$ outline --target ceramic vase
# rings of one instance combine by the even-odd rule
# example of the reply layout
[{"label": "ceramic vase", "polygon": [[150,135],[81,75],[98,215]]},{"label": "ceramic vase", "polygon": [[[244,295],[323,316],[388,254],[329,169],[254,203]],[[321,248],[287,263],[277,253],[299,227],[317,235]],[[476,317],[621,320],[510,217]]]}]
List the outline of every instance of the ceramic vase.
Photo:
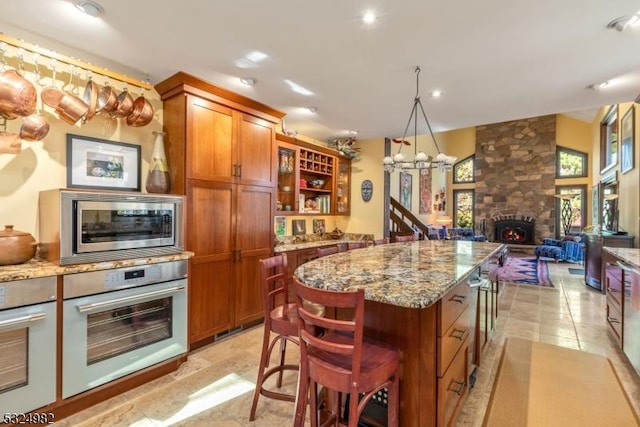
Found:
[{"label": "ceramic vase", "polygon": [[153,131],[155,137],[153,150],[145,187],[148,193],[167,193],[170,189],[170,179],[168,166],[164,146],[164,132]]}]

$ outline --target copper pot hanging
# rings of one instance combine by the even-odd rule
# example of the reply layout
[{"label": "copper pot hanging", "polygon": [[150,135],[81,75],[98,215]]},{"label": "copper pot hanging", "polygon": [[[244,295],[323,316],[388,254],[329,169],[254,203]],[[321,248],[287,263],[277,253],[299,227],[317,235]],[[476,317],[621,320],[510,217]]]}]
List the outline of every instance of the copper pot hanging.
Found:
[{"label": "copper pot hanging", "polygon": [[34,113],[36,106],[37,93],[34,85],[28,80],[21,75],[14,69],[5,70],[0,73],[0,114],[6,119],[13,119],[28,116]]},{"label": "copper pot hanging", "polygon": [[133,109],[131,113],[127,118],[126,121],[129,126],[138,127],[145,126],[150,123],[153,118],[154,114],[154,109],[152,105],[144,96],[145,95],[141,95],[133,101]]},{"label": "copper pot hanging", "polygon": [[98,94],[96,114],[101,113],[112,113],[116,108],[118,104],[118,96],[115,89],[107,83],[100,90]]},{"label": "copper pot hanging", "polygon": [[128,116],[132,113],[134,101],[131,95],[126,88],[118,95],[117,99],[118,103],[114,112],[112,113],[115,117],[124,118]]}]

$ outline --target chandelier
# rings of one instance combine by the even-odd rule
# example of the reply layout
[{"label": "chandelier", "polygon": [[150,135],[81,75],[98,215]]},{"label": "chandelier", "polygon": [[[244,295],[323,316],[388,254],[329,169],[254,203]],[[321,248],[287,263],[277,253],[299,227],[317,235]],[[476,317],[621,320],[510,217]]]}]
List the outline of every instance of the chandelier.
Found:
[{"label": "chandelier", "polygon": [[[398,170],[402,171],[411,170],[419,170],[421,174],[425,175],[429,173],[431,169],[437,169],[441,172],[451,171],[457,159],[456,157],[446,155],[441,152],[431,128],[420,99],[419,90],[419,76],[420,70],[419,66],[415,68],[416,78],[416,92],[410,116],[401,139],[393,139],[394,142],[399,143],[399,148],[397,153],[393,157],[388,156],[383,159],[384,171],[390,173]],[[426,123],[429,133],[437,151],[437,154],[435,158],[421,151],[418,152],[417,147],[418,121],[418,106]],[[407,159],[401,152],[403,146],[412,144],[405,139],[413,120],[414,132],[414,156],[413,160]]]}]

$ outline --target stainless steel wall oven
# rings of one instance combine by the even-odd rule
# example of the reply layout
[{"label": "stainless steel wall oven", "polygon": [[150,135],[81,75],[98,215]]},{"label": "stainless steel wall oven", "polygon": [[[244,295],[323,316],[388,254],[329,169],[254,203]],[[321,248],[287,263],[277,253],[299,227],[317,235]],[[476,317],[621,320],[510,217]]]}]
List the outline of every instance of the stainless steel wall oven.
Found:
[{"label": "stainless steel wall oven", "polygon": [[183,197],[176,195],[155,195],[139,193],[83,191],[58,189],[41,192],[39,201],[40,243],[41,258],[64,265],[106,261],[180,253],[184,250],[183,231]]},{"label": "stainless steel wall oven", "polygon": [[187,260],[181,260],[147,265],[65,275],[63,279],[63,327],[62,397],[66,398],[185,353],[187,349]]},{"label": "stainless steel wall oven", "polygon": [[54,402],[56,397],[56,276],[51,276],[0,283],[0,412],[4,414],[28,412]]}]

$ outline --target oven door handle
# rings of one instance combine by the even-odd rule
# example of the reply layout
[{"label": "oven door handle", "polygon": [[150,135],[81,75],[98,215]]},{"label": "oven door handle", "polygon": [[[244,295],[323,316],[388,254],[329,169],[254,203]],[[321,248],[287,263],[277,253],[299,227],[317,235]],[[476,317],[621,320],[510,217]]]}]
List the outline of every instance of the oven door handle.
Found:
[{"label": "oven door handle", "polygon": [[35,314],[27,315],[5,320],[0,321],[0,329],[4,329],[10,327],[22,324],[36,321],[44,319],[47,316],[43,313],[39,313]]},{"label": "oven door handle", "polygon": [[77,306],[78,312],[87,312],[92,311],[109,306],[138,301],[150,297],[156,297],[164,295],[171,294],[184,290],[186,286],[182,285],[183,286],[177,286],[161,290],[149,292],[137,295],[118,298],[106,301]]}]

